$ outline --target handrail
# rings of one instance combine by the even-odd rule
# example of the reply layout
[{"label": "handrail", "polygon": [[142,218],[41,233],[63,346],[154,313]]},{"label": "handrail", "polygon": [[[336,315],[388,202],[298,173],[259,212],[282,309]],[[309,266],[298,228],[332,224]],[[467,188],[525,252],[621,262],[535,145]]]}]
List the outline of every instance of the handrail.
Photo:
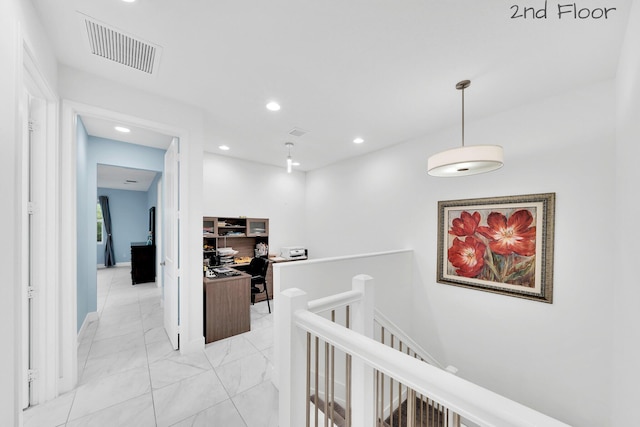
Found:
[{"label": "handrail", "polygon": [[407,345],[417,354],[424,359],[430,364],[443,369],[446,368],[439,362],[428,352],[405,333],[398,326],[382,313],[378,309],[374,309],[374,320],[390,332],[391,332],[403,342]]},{"label": "handrail", "polygon": [[312,312],[317,313],[334,309],[359,301],[363,296],[362,292],[352,290],[341,293],[321,298],[308,302],[308,309]]},{"label": "handrail", "polygon": [[568,425],[527,407],[414,358],[341,326],[303,309],[294,311],[293,316],[295,325],[359,359],[369,366],[401,382],[419,393],[443,404],[472,422],[485,426],[538,427],[559,427]]},{"label": "handrail", "polygon": [[320,264],[333,262],[338,261],[345,261],[355,259],[360,259],[364,258],[403,253],[408,252],[413,252],[413,249],[395,249],[397,250],[392,250],[360,254],[352,255],[347,255],[331,257],[316,258],[297,261],[294,263],[282,263],[278,264],[278,267],[289,267],[313,264]]}]

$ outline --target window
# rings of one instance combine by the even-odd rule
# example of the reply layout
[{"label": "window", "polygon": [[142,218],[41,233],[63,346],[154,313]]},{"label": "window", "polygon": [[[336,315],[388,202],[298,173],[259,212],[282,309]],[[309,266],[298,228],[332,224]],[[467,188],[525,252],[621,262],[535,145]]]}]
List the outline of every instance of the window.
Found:
[{"label": "window", "polygon": [[101,206],[98,200],[96,209],[97,235],[97,243],[100,244],[104,243],[103,237],[104,235],[104,231],[103,218]]}]

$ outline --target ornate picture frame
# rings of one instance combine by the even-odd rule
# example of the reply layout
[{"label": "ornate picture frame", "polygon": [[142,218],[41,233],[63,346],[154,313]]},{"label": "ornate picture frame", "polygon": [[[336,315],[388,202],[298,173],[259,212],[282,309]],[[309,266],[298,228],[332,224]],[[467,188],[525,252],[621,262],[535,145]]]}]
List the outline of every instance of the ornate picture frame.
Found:
[{"label": "ornate picture frame", "polygon": [[553,268],[555,193],[442,201],[438,201],[438,229],[437,282],[542,302],[553,303]]}]

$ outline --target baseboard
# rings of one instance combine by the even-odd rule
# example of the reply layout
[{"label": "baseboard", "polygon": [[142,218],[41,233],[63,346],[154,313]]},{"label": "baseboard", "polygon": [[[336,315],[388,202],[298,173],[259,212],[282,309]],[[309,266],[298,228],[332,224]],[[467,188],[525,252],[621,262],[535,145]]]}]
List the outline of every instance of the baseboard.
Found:
[{"label": "baseboard", "polygon": [[[131,262],[129,261],[127,262],[117,262],[114,267],[129,267],[131,266]],[[104,264],[97,264],[97,269],[104,269],[109,267],[104,266]]]},{"label": "baseboard", "polygon": [[186,354],[195,352],[201,350],[205,349],[205,341],[204,336],[198,338],[187,343],[182,342],[182,339],[180,343],[180,348],[179,350],[181,354]]},{"label": "baseboard", "polygon": [[91,322],[98,321],[99,317],[97,312],[89,312],[85,317],[85,318],[81,327],[78,333],[78,337],[77,342],[79,343],[84,337],[84,335],[88,326]]}]

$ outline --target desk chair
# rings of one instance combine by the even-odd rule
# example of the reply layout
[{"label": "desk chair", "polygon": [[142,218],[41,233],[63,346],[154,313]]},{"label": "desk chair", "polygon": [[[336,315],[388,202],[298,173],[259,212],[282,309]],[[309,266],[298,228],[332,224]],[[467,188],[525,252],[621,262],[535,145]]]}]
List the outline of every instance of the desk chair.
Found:
[{"label": "desk chair", "polygon": [[[251,275],[251,303],[255,304],[255,295],[263,292],[265,293],[269,311],[271,314],[268,291],[267,287],[266,276],[269,264],[269,260],[266,258],[256,257],[251,260],[247,273]],[[262,289],[258,288],[258,284],[262,286]]]}]

